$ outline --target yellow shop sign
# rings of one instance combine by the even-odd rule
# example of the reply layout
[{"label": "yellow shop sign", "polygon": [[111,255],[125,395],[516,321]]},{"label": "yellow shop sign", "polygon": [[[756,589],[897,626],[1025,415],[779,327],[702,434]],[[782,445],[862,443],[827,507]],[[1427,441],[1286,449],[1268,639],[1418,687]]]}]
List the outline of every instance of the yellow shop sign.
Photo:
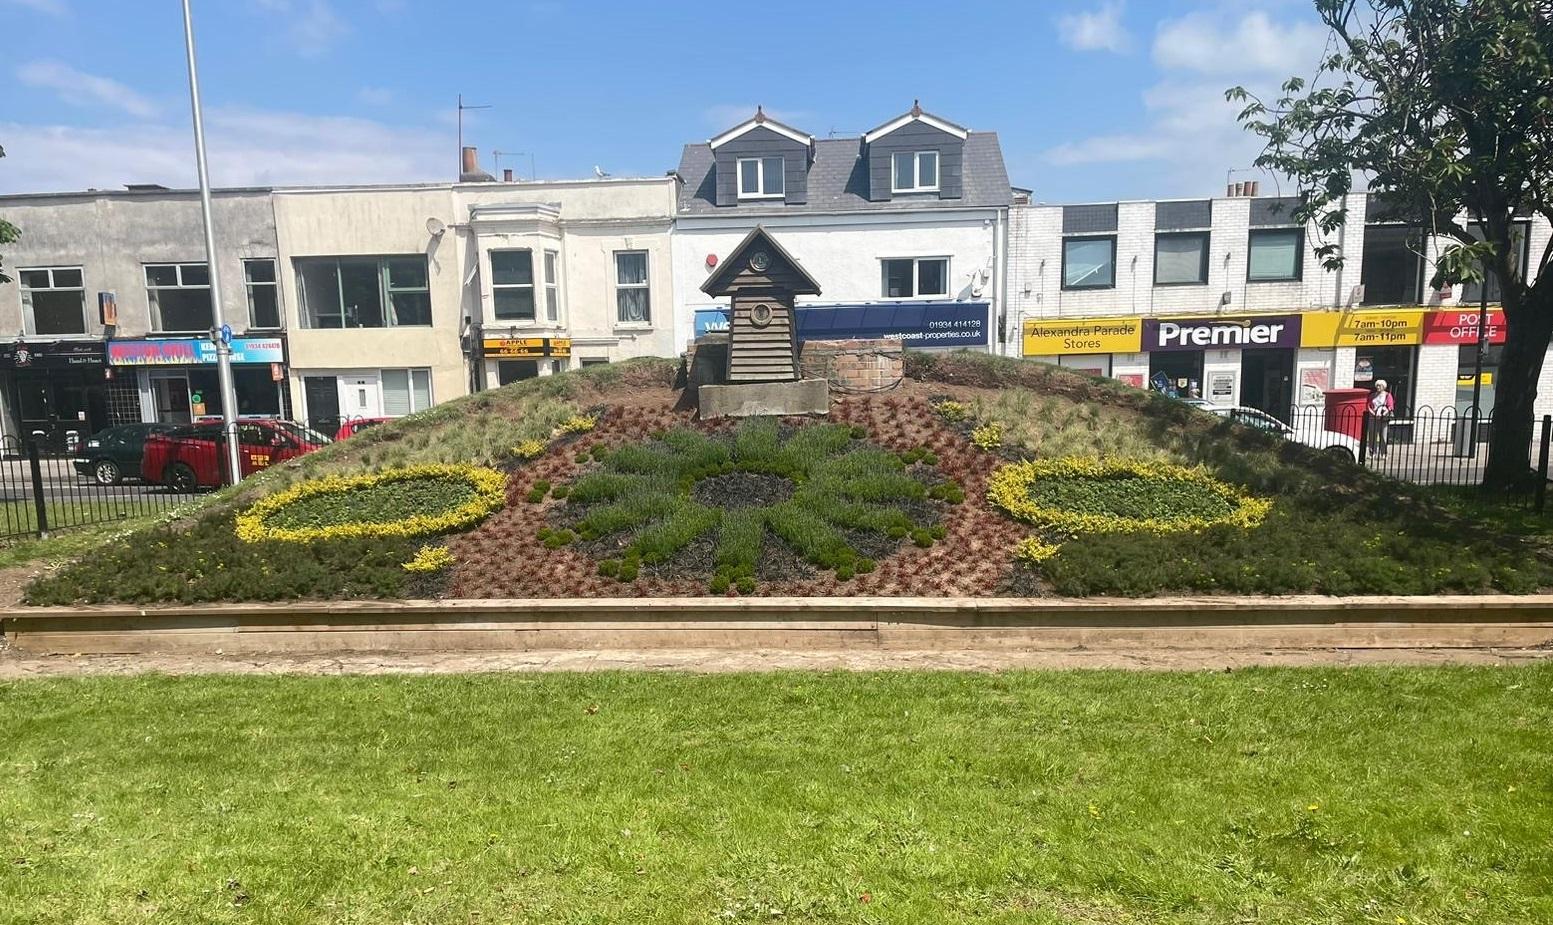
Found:
[{"label": "yellow shop sign", "polygon": [[1137,317],[1113,317],[1050,321],[1026,319],[1023,329],[1023,356],[1099,353],[1140,353],[1142,338],[1142,319]]},{"label": "yellow shop sign", "polygon": [[1346,346],[1371,347],[1416,345],[1423,342],[1425,317],[1430,313],[1422,308],[1372,311],[1312,311],[1301,314],[1301,345],[1305,347],[1323,347]]}]

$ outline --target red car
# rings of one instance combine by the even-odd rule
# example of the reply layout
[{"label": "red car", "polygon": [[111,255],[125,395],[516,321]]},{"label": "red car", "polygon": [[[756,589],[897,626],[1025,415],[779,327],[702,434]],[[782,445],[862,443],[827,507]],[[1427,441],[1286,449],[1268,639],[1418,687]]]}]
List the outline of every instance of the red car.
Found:
[{"label": "red car", "polygon": [[[222,424],[218,422],[201,422],[150,436],[145,441],[141,465],[142,478],[182,492],[191,492],[201,487],[218,487],[224,484],[225,456],[222,445]],[[270,466],[311,452],[331,442],[329,438],[295,422],[265,419],[238,421],[240,474],[245,477]]]},{"label": "red car", "polygon": [[334,439],[337,441],[344,440],[371,427],[394,419],[387,417],[365,417],[344,420],[339,426]]}]

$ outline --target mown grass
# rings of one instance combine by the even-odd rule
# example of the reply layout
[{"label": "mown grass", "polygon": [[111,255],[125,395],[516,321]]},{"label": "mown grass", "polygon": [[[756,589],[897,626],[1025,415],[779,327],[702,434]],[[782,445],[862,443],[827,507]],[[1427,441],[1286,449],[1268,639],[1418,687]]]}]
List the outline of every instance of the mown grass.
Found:
[{"label": "mown grass", "polygon": [[0,921],[32,923],[597,923],[1150,923],[1154,925],[1471,923],[1525,925],[1553,919],[1553,665],[1514,669],[1261,670],[1221,673],[799,674],[710,676],[647,674],[316,678],[154,677],[0,683],[7,744],[0,758]]}]

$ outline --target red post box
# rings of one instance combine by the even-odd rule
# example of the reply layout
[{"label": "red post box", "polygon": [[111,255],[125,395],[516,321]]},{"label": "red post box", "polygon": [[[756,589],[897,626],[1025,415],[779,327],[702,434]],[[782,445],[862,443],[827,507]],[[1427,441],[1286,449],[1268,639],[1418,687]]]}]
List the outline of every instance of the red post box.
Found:
[{"label": "red post box", "polygon": [[1330,389],[1324,392],[1325,404],[1324,428],[1328,431],[1347,435],[1359,441],[1364,440],[1363,427],[1364,416],[1370,392],[1363,388]]}]

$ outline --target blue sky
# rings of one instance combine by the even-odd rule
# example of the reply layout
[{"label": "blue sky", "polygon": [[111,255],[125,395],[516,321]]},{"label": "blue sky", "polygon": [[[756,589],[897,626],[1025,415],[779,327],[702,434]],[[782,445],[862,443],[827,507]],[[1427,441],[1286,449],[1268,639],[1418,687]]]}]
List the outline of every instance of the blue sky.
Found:
[{"label": "blue sky", "polygon": [[[492,170],[492,149],[522,153],[501,162],[527,175],[530,154],[541,178],[587,176],[596,164],[616,175],[658,175],[675,167],[683,143],[703,140],[749,115],[755,105],[819,137],[860,133],[921,102],[924,108],[976,130],[998,131],[1012,180],[1055,202],[1215,194],[1231,167],[1248,167],[1259,145],[1237,127],[1222,90],[1239,82],[1265,91],[1292,73],[1309,75],[1325,40],[1307,0],[1029,0],[1025,2],[783,1],[779,29],[767,38],[735,11],[757,5],[397,0],[194,0],[213,179],[220,185],[346,183],[450,179],[456,167],[455,98],[495,107],[466,114],[465,136]],[[8,49],[0,65],[0,193],[116,186],[136,181],[188,186],[194,178],[179,5],[175,0],[0,0]]]}]

